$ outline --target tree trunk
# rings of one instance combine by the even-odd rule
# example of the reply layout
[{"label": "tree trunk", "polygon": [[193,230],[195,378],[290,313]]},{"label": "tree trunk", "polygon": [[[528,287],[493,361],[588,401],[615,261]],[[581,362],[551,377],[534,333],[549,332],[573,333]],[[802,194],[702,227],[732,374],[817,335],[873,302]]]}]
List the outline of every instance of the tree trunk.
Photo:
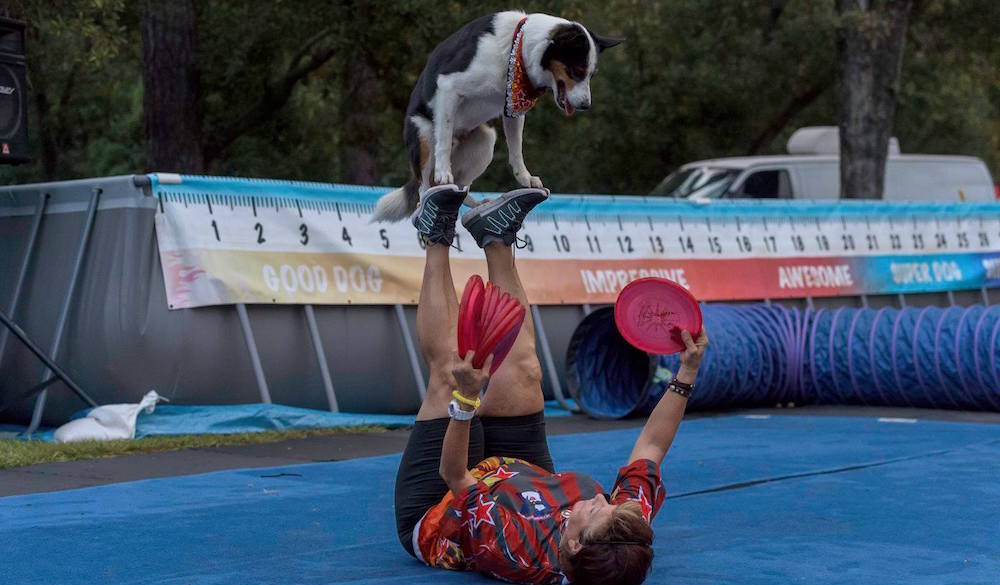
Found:
[{"label": "tree trunk", "polygon": [[841,198],[882,198],[887,152],[895,115],[895,84],[900,72],[906,31],[914,0],[835,0],[840,22],[837,31],[838,64],[836,86],[839,114],[841,171]]},{"label": "tree trunk", "polygon": [[144,107],[147,155],[147,166],[150,170],[189,173],[202,173],[204,168],[201,125],[199,69],[196,18],[193,0],[144,0],[141,12],[141,22],[143,61]]},{"label": "tree trunk", "polygon": [[378,183],[377,153],[380,139],[380,133],[373,115],[379,99],[379,81],[371,57],[364,48],[360,47],[355,49],[349,57],[346,73],[343,80],[342,107],[344,115],[340,133],[342,181],[353,184],[373,185]]}]

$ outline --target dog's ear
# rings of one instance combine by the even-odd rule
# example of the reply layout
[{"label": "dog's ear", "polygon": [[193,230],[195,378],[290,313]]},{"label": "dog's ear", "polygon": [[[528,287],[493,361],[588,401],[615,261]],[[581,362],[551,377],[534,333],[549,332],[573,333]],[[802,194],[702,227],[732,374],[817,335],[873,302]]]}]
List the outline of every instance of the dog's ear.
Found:
[{"label": "dog's ear", "polygon": [[589,33],[598,49],[598,53],[618,45],[625,41],[625,38],[615,37],[604,37],[596,34],[588,28],[587,31]]}]

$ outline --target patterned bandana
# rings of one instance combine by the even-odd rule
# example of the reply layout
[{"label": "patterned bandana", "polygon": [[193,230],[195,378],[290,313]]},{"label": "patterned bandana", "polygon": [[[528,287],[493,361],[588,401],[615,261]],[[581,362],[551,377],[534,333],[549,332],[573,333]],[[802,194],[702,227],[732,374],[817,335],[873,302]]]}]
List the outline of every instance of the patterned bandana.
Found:
[{"label": "patterned bandana", "polygon": [[545,91],[544,87],[540,89],[534,87],[528,76],[523,62],[522,51],[523,26],[528,18],[524,17],[517,25],[514,32],[508,66],[506,94],[505,116],[512,118],[521,117],[532,108]]}]

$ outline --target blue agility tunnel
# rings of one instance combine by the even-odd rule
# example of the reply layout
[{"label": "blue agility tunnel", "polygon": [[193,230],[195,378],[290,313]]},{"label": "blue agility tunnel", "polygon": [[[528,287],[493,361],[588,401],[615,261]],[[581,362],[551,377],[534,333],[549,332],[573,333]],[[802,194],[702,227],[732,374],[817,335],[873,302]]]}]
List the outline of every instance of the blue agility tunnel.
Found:
[{"label": "blue agility tunnel", "polygon": [[[851,308],[802,310],[775,305],[704,305],[701,310],[711,340],[688,408],[694,410],[738,408],[787,404],[839,404],[1000,411],[1000,306],[857,309]],[[588,315],[574,331],[567,353],[567,375],[570,391],[582,409],[594,418],[617,418],[646,415],[653,409],[679,365],[679,356],[652,356],[629,345],[617,332],[612,308],[602,308]]]}]

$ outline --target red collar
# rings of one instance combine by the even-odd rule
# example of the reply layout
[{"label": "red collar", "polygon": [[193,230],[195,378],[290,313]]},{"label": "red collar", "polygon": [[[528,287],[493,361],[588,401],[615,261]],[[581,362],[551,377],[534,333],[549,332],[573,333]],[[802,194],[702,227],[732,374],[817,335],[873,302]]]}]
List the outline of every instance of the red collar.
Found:
[{"label": "red collar", "polygon": [[508,66],[506,96],[505,115],[512,118],[522,116],[534,106],[536,102],[545,92],[544,88],[535,88],[528,76],[523,61],[522,51],[523,43],[523,26],[528,18],[524,16],[515,28],[513,36]]}]

